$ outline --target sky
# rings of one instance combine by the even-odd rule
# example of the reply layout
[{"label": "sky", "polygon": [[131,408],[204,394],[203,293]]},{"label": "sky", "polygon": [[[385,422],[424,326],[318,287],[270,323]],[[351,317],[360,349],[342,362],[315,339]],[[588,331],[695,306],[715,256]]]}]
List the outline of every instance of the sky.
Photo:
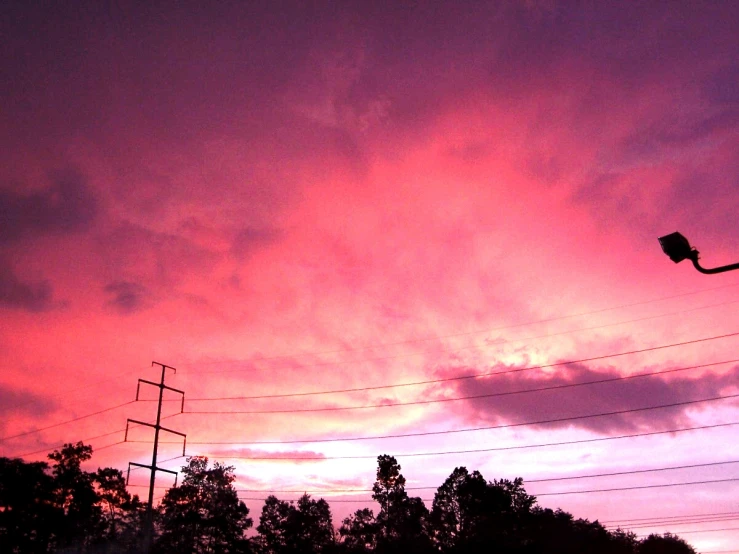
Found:
[{"label": "sky", "polygon": [[[304,491],[329,499],[336,523],[369,500],[378,454],[396,455],[413,493],[427,500],[457,465],[480,470],[487,480],[520,477],[542,505],[639,533],[674,531],[703,551],[739,551],[737,517],[739,395],[739,272],[707,276],[663,256],[656,238],[680,230],[699,251],[707,268],[739,261],[739,154],[739,9],[733,2],[510,2],[423,3],[187,2],[136,5],[3,3],[0,32],[0,455],[39,460],[66,442],[84,441],[96,449],[90,467],[151,463],[152,429],[134,426],[123,443],[127,418],[154,422],[157,388],[144,384],[135,403],[138,378],[158,382],[167,363],[166,384],[185,392],[184,412],[177,393],[165,393],[162,425],[187,435],[187,455],[203,455],[234,466],[240,495],[256,518],[268,493],[292,500]],[[176,470],[183,462],[181,437],[163,432],[159,466]],[[131,473],[131,491],[146,497],[147,475]],[[164,472],[157,477],[157,498],[173,480]],[[698,513],[704,522],[683,523]]]}]

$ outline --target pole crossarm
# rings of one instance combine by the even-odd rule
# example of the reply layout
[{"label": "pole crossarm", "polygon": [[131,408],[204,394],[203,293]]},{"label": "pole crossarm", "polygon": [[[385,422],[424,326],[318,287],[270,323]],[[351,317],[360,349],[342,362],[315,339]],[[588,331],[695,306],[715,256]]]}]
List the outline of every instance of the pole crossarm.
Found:
[{"label": "pole crossarm", "polygon": [[176,368],[159,362],[153,361],[152,362],[152,367],[156,365],[160,366],[164,372],[165,369],[172,369],[175,374],[176,374]]},{"label": "pole crossarm", "polygon": [[166,428],[160,426],[160,430],[168,432],[183,437],[183,445],[182,456],[185,456],[186,446],[186,434]]},{"label": "pole crossarm", "polygon": [[136,395],[135,401],[139,401],[140,389],[141,383],[143,383],[158,387],[160,389],[160,393],[164,389],[166,389],[182,395],[181,404],[181,412],[179,413],[184,413],[185,392],[179,389],[174,388],[163,384],[164,383],[158,383],[144,379],[138,379]]},{"label": "pole crossarm", "polygon": [[149,427],[163,431],[183,437],[183,452],[182,456],[185,456],[186,446],[186,434],[178,431],[163,427],[163,426],[128,418],[127,420],[126,429],[124,437],[124,442],[127,442],[129,427],[130,423],[134,423],[143,426]]},{"label": "pole crossarm", "polygon": [[126,482],[126,486],[129,483],[130,477],[131,466],[134,466],[155,471],[159,471],[169,473],[175,475],[175,488],[177,485],[178,472],[164,468],[156,467],[152,468],[151,465],[142,464],[134,462],[129,462],[127,473]]},{"label": "pole crossarm", "polygon": [[[150,381],[149,381],[145,379],[139,379],[138,378],[139,384],[143,382],[144,383],[159,387],[161,386],[165,389],[184,395],[184,391],[165,385],[160,385],[162,384]],[[137,389],[137,396],[136,400],[139,400],[138,395],[138,387]]]}]

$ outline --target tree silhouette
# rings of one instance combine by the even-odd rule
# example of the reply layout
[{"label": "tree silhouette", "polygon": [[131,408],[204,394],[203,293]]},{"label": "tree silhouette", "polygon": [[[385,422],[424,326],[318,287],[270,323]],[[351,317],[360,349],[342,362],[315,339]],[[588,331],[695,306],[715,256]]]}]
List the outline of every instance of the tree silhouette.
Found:
[{"label": "tree silhouette", "polygon": [[376,548],[378,552],[422,552],[428,550],[430,543],[427,531],[428,510],[420,497],[409,498],[405,489],[405,477],[400,473],[401,467],[393,456],[381,455],[378,459],[378,465],[372,498],[380,504],[381,509],[377,517],[377,523],[379,531]]},{"label": "tree silhouette", "polygon": [[131,496],[126,487],[126,481],[121,471],[113,468],[100,468],[94,475],[94,481],[102,511],[102,518],[101,541],[107,543],[130,549],[137,545],[139,538],[139,531],[143,528],[145,511],[145,507],[137,495]]},{"label": "tree silhouette", "polygon": [[244,533],[253,525],[248,509],[238,498],[237,493],[233,485],[234,478],[233,467],[223,465],[217,462],[209,469],[207,457],[195,456],[187,459],[187,464],[181,468],[184,478],[181,486],[170,488],[162,500],[160,521],[161,535],[155,545],[155,550],[162,553],[225,554],[250,552],[250,544]]},{"label": "tree silhouette", "polygon": [[667,533],[663,535],[651,534],[640,543],[636,554],[696,554],[694,549],[678,536]]},{"label": "tree silhouette", "polygon": [[288,520],[291,509],[289,502],[279,500],[276,496],[270,494],[265,501],[260,518],[260,522],[257,528],[266,551],[269,553],[281,553],[287,551],[287,536],[290,532],[288,528]]},{"label": "tree silhouette", "polygon": [[335,546],[334,530],[331,518],[331,512],[328,504],[324,499],[316,500],[311,499],[309,495],[305,494],[295,504],[279,500],[273,494],[267,498],[260,517],[260,523],[257,528],[264,548],[269,554],[278,554],[321,553],[330,551]]},{"label": "tree silhouette", "polygon": [[56,450],[47,456],[54,462],[52,467],[53,485],[53,502],[58,509],[57,514],[61,516],[61,520],[57,520],[53,526],[58,546],[70,548],[74,546],[78,551],[82,551],[99,536],[101,524],[101,509],[98,503],[98,497],[93,484],[93,474],[82,470],[81,465],[92,457],[92,447],[79,442],[75,444],[66,443],[60,451]]},{"label": "tree silhouette", "polygon": [[296,552],[313,553],[321,553],[329,550],[335,545],[335,538],[330,507],[324,499],[315,500],[305,493],[297,502],[297,507],[291,514],[294,524],[298,531],[296,535],[300,538],[296,545]]},{"label": "tree silhouette", "polygon": [[3,551],[11,553],[40,552],[47,551],[52,540],[53,530],[51,523],[60,520],[60,515],[53,503],[53,479],[48,473],[48,464],[44,462],[26,463],[19,459],[11,459],[3,457],[0,461],[0,542],[3,546]]},{"label": "tree silhouette", "polygon": [[[189,457],[183,469],[183,485],[168,490],[158,510],[158,540],[154,543],[154,553],[233,554],[394,554],[478,554],[494,552],[498,554],[696,554],[686,541],[669,533],[638,540],[633,533],[619,529],[610,531],[597,522],[574,518],[568,512],[536,506],[536,498],[526,493],[522,478],[486,481],[480,472],[457,467],[436,491],[430,515],[421,498],[408,496],[400,466],[394,457],[384,454],[379,457],[372,497],[381,504],[378,517],[367,507],[345,518],[336,538],[328,502],[305,495],[292,503],[268,496],[262,510],[257,537],[248,538],[246,534],[253,524],[246,506],[238,499],[232,467],[215,462],[210,468],[206,457]],[[81,466],[92,458],[92,447],[80,443],[68,443],[48,456],[52,464],[0,457],[0,552],[12,554],[140,554],[139,541],[145,509],[138,497],[129,495],[121,471],[111,468],[100,468],[95,472],[84,471]]]},{"label": "tree silhouette", "polygon": [[396,504],[406,498],[405,485],[406,480],[400,472],[401,468],[394,457],[387,455],[382,455],[378,457],[378,467],[376,473],[376,480],[373,486],[373,493],[372,498],[380,504],[381,510],[378,520],[385,523],[391,510],[391,505]]},{"label": "tree silhouette", "polygon": [[481,488],[486,488],[487,484],[478,471],[470,475],[466,467],[457,467],[438,489],[433,500],[431,516],[433,539],[438,548],[444,552],[452,551],[462,536],[466,536],[466,531],[469,527],[474,513],[475,504],[480,497],[474,492],[481,487],[477,484],[480,479],[482,480]]},{"label": "tree silhouette", "polygon": [[92,448],[79,442],[65,444],[61,450],[56,450],[47,456],[53,463],[52,468],[45,462],[27,463],[19,459],[0,458],[0,543],[3,553],[51,552],[80,553],[102,548],[109,552],[133,552],[140,524],[138,517],[143,511],[137,497],[131,498],[125,487],[125,482],[120,471],[112,468],[102,468],[93,473],[82,470],[82,464],[92,457]]},{"label": "tree silhouette", "polygon": [[372,510],[368,508],[358,510],[343,520],[343,523],[339,531],[344,551],[359,554],[371,552],[376,548],[379,527]]},{"label": "tree silhouette", "polygon": [[599,523],[581,519],[574,519],[572,515],[561,510],[543,509],[535,506],[531,511],[525,531],[522,537],[528,546],[528,552],[545,552],[555,554],[568,554],[572,552],[596,552],[604,554],[634,554],[637,546],[637,542],[634,534],[621,531],[610,532]]},{"label": "tree silhouette", "polygon": [[434,544],[443,552],[467,551],[478,545],[496,545],[499,549],[523,543],[522,539],[529,516],[536,499],[525,492],[522,479],[487,482],[477,470],[471,473],[464,467],[457,467],[436,492],[432,507],[431,518],[431,527]]}]

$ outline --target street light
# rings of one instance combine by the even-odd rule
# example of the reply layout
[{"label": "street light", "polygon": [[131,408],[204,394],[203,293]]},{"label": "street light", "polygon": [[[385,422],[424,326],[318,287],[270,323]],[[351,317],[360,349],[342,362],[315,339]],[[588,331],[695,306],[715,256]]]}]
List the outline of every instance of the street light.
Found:
[{"label": "street light", "polygon": [[693,247],[691,247],[689,242],[680,232],[675,232],[659,238],[660,245],[665,254],[668,255],[673,262],[678,263],[686,259],[690,259],[697,270],[702,273],[707,274],[714,274],[739,269],[739,263],[712,268],[704,268],[699,265],[699,252]]}]

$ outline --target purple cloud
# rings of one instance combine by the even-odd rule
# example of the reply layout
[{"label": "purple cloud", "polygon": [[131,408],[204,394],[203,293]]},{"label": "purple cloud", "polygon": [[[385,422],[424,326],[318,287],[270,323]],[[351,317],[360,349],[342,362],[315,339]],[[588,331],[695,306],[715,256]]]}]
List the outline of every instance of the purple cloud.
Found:
[{"label": "purple cloud", "polygon": [[32,283],[26,282],[20,279],[9,264],[0,260],[0,306],[34,312],[40,312],[54,308],[53,294],[51,284],[47,281]]},{"label": "purple cloud", "polygon": [[231,250],[234,255],[239,258],[243,258],[249,255],[255,249],[263,245],[266,245],[278,240],[281,235],[280,231],[269,228],[245,227],[238,232],[235,237],[232,244]]},{"label": "purple cloud", "polygon": [[25,194],[8,189],[0,190],[0,241],[7,241],[27,236],[66,233],[84,229],[93,221],[97,212],[97,201],[83,176],[73,171],[55,174],[51,185],[44,189]]},{"label": "purple cloud", "polygon": [[21,413],[34,416],[41,416],[53,412],[56,408],[56,402],[30,392],[0,385],[0,414],[5,415],[16,414]]},{"label": "purple cloud", "polygon": [[[643,377],[582,386],[568,386],[578,383],[616,378],[622,376],[616,369],[594,370],[583,364],[568,364],[553,374],[532,371],[509,373],[491,377],[456,381],[451,384],[451,392],[445,390],[445,396],[505,395],[471,399],[464,402],[464,407],[456,410],[464,419],[471,422],[496,424],[548,420],[668,404],[719,396],[736,387],[736,376],[739,366],[735,366],[732,371],[719,375],[709,373],[697,376],[677,372],[668,376]],[[544,429],[573,427],[604,434],[655,429],[686,424],[690,421],[686,411],[696,409],[700,404],[575,420],[540,426]],[[520,368],[500,365],[489,369],[493,372],[516,370]],[[516,394],[507,393],[549,387],[562,387],[544,391]],[[459,368],[447,372],[459,374]]]},{"label": "purple cloud", "polygon": [[147,289],[141,285],[132,282],[124,281],[119,281],[110,283],[104,287],[105,292],[113,296],[107,304],[116,309],[119,313],[128,314],[141,310],[144,306]]}]

